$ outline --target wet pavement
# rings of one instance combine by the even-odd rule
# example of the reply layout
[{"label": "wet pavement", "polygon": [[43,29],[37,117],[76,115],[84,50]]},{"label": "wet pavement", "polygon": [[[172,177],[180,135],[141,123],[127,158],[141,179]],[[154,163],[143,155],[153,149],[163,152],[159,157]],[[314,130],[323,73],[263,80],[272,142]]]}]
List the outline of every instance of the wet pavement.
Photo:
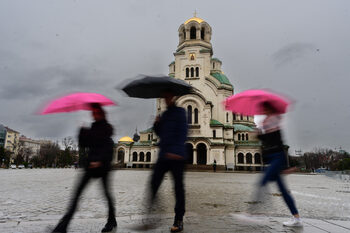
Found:
[{"label": "wet pavement", "polygon": [[[350,183],[344,182],[321,175],[288,175],[286,180],[296,201],[297,206],[305,222],[304,228],[297,230],[283,227],[282,222],[288,218],[290,214],[275,185],[270,185],[267,201],[253,208],[257,214],[263,214],[263,221],[258,224],[236,220],[229,214],[246,212],[254,203],[250,202],[254,191],[254,185],[262,174],[195,172],[187,172],[186,177],[186,203],[185,232],[333,232],[350,232]],[[65,211],[76,181],[82,171],[71,169],[40,169],[8,170],[0,169],[0,232],[47,232],[54,226]],[[113,172],[113,179],[112,186],[117,208],[118,232],[136,232],[129,227],[148,220],[145,207],[146,185],[149,179],[150,171],[144,170],[119,170]],[[100,182],[96,180],[91,182],[83,194],[78,210],[70,227],[70,232],[100,232],[104,224],[107,213],[106,202],[103,195]],[[172,223],[174,199],[170,174],[161,185],[158,215],[153,220],[163,223],[157,228],[146,232],[169,232],[169,227]]]}]

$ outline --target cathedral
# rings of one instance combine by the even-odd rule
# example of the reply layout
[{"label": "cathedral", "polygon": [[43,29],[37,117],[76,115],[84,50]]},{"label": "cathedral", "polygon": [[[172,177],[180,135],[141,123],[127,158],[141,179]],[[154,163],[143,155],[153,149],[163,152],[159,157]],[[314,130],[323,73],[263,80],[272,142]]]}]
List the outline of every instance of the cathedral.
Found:
[{"label": "cathedral", "polygon": [[[181,79],[192,85],[196,89],[195,93],[179,97],[176,104],[186,110],[189,124],[188,139],[186,145],[188,157],[188,165],[193,168],[205,168],[212,165],[216,161],[218,167],[235,170],[261,170],[262,166],[261,147],[255,128],[254,117],[235,114],[224,110],[223,102],[226,98],[234,94],[234,87],[221,69],[222,61],[213,57],[213,48],[211,43],[212,29],[210,25],[202,19],[194,16],[183,23],[178,29],[179,43],[174,54],[174,61],[169,64],[169,76],[177,79]],[[125,167],[150,167],[157,161],[158,149],[157,145],[158,139],[152,128],[140,132],[140,136],[135,133],[134,138],[126,136],[120,139],[116,145],[114,162]],[[163,99],[156,99],[156,115],[160,115],[167,108]]]}]

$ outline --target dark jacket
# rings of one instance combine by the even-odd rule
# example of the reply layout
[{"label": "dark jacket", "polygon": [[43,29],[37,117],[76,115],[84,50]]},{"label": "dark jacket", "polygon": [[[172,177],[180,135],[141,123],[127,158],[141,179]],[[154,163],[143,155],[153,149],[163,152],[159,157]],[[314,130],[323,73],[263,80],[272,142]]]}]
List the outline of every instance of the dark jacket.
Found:
[{"label": "dark jacket", "polygon": [[168,108],[162,115],[159,121],[154,123],[154,129],[155,133],[159,136],[160,140],[159,146],[160,148],[159,157],[160,159],[164,158],[166,153],[172,153],[181,156],[186,159],[185,147],[185,143],[187,139],[187,134],[188,128],[185,109],[173,105],[168,107]]},{"label": "dark jacket", "polygon": [[84,147],[88,149],[88,153],[87,162],[102,162],[104,168],[106,169],[110,167],[110,164],[113,158],[113,153],[114,143],[111,137],[113,134],[113,128],[106,120],[103,120],[92,123],[91,128],[81,128],[79,134],[79,146]]},{"label": "dark jacket", "polygon": [[281,132],[280,130],[279,130],[264,134],[261,134],[257,137],[261,140],[262,144],[262,153],[264,161],[264,163],[269,163],[271,159],[269,155],[272,155],[280,152],[284,152],[284,148],[282,139]]}]

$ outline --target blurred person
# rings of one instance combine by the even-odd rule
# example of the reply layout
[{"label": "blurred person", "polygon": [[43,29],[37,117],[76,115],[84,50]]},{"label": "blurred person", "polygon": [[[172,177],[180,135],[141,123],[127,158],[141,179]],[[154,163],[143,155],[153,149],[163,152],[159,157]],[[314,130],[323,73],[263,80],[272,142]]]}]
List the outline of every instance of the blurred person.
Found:
[{"label": "blurred person", "polygon": [[277,112],[273,106],[268,102],[263,102],[262,105],[266,117],[262,123],[261,128],[260,134],[258,136],[262,143],[262,152],[264,160],[264,163],[268,163],[269,165],[265,170],[264,174],[259,184],[259,190],[257,196],[257,200],[261,199],[261,193],[263,189],[269,181],[275,181],[277,184],[279,189],[282,194],[284,200],[293,216],[291,220],[283,223],[284,226],[302,226],[302,222],[297,209],[294,201],[292,197],[286,187],[282,179],[281,175],[287,167],[287,160],[282,139],[280,125],[282,119],[282,115],[275,113]]},{"label": "blurred person", "polygon": [[175,194],[176,199],[174,224],[171,228],[171,232],[179,232],[183,230],[183,217],[185,213],[185,197],[184,182],[183,182],[186,159],[185,148],[185,142],[187,139],[187,134],[188,128],[187,124],[186,113],[184,109],[175,105],[176,96],[170,91],[163,94],[167,106],[167,110],[162,115],[157,117],[153,126],[155,133],[160,137],[159,147],[160,149],[158,159],[153,169],[151,180],[151,205],[154,204],[157,192],[160,186],[166,172],[170,171],[174,178]]},{"label": "blurred person", "polygon": [[115,212],[114,201],[111,195],[109,187],[110,183],[110,177],[111,163],[113,156],[113,151],[114,143],[111,137],[113,134],[113,128],[107,121],[105,112],[98,102],[91,105],[92,116],[94,120],[90,128],[81,127],[79,134],[79,146],[88,148],[87,165],[74,194],[67,212],[52,232],[59,233],[67,232],[67,228],[76,210],[79,198],[90,179],[95,178],[101,179],[104,190],[104,193],[107,199],[109,211],[108,212],[108,220],[101,232],[109,232],[118,226],[115,217]]},{"label": "blurred person", "polygon": [[217,164],[216,160],[214,158],[213,167],[213,171],[216,172],[216,168]]}]

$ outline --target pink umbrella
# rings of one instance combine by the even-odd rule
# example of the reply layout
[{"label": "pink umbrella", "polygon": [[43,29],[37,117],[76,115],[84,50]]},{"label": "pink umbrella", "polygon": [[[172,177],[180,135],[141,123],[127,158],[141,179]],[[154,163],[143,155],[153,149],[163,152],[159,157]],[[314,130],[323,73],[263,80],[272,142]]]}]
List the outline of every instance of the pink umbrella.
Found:
[{"label": "pink umbrella", "polygon": [[41,115],[53,113],[70,112],[82,110],[89,110],[91,109],[90,104],[93,103],[98,103],[103,106],[112,105],[117,105],[113,101],[104,96],[100,94],[94,93],[74,93],[59,98],[52,101],[41,111],[40,112]]},{"label": "pink umbrella", "polygon": [[262,102],[267,102],[275,108],[279,114],[283,114],[283,113],[287,112],[287,108],[290,103],[286,98],[266,90],[261,90],[255,89],[257,90],[248,90],[229,97],[224,101],[225,109],[233,112],[248,116],[259,115],[265,114],[262,107]]}]

